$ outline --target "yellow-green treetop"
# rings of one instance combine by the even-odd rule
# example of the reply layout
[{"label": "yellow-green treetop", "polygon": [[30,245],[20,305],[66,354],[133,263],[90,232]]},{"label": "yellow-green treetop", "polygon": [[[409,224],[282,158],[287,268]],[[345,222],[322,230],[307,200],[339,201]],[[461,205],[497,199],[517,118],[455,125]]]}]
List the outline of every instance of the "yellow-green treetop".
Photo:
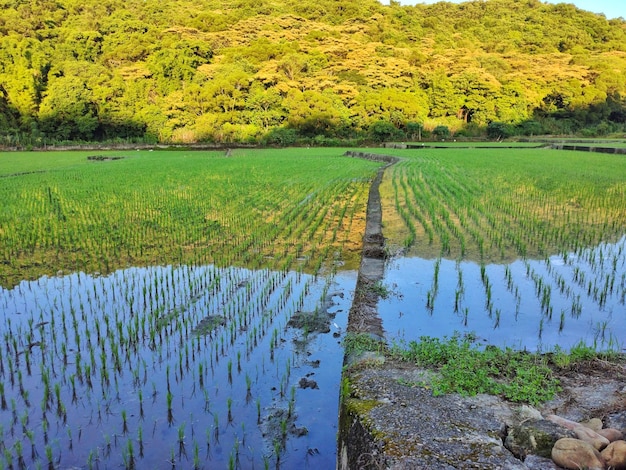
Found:
[{"label": "yellow-green treetop", "polygon": [[383,5],[376,0],[287,0],[283,1],[141,0],[0,0],[0,136],[9,142],[19,136],[33,142],[81,139],[147,138],[163,141],[263,142],[285,128],[302,137],[346,138],[364,136],[377,121],[389,123],[403,133],[409,123],[419,123],[426,131],[445,124],[453,132],[477,132],[493,122],[547,132],[598,132],[623,129],[626,118],[626,22],[579,10],[568,4],[550,5],[537,0],[474,0],[459,4],[444,2],[417,6]]}]

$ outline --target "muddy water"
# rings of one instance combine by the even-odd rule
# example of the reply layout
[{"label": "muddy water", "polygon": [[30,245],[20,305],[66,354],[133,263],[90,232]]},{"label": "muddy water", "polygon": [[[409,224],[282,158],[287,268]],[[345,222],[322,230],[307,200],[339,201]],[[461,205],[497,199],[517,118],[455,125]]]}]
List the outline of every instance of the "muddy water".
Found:
[{"label": "muddy water", "polygon": [[[120,270],[107,276],[92,276],[82,273],[23,282],[9,290],[0,288],[0,375],[3,383],[0,411],[0,440],[3,444],[2,468],[22,462],[25,467],[138,468],[331,468],[335,467],[338,394],[343,354],[340,343],[356,283],[356,272],[341,272],[332,277],[314,277],[298,272],[252,271],[240,268],[218,268],[214,266],[166,266]],[[301,322],[289,322],[297,316]]]},{"label": "muddy water", "polygon": [[541,260],[518,260],[509,264],[488,264],[482,266],[473,262],[441,259],[397,258],[387,262],[383,283],[389,291],[387,298],[379,300],[379,311],[388,340],[397,342],[418,340],[422,336],[449,337],[456,333],[473,333],[482,343],[511,348],[546,351],[558,347],[568,349],[580,343],[604,349],[624,349],[626,334],[626,236],[616,243],[607,243],[573,253],[564,253]]}]

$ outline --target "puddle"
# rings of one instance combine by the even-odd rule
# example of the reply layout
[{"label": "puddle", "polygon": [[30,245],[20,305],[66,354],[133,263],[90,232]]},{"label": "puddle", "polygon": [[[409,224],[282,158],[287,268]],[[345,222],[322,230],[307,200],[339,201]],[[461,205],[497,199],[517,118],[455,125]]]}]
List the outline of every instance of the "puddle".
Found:
[{"label": "puddle", "polygon": [[[339,272],[331,279],[292,272],[199,266],[167,266],[119,270],[107,276],[96,277],[81,273],[22,282],[10,290],[0,288],[0,321],[3,325],[0,347],[1,384],[0,439],[4,444],[3,467],[22,462],[28,467],[49,466],[56,468],[263,468],[267,466],[288,468],[335,467],[339,385],[343,356],[341,341],[356,282],[356,271]],[[314,312],[327,318],[325,332],[288,326],[289,320],[299,312]],[[267,432],[267,422],[279,415],[279,432]],[[316,387],[300,387],[315,381]]]},{"label": "puddle", "polygon": [[388,341],[417,341],[421,336],[450,337],[456,332],[474,334],[485,344],[535,351],[547,351],[557,346],[566,350],[581,342],[599,349],[623,349],[626,336],[626,236],[616,243],[604,243],[594,248],[552,256],[544,260],[518,260],[509,264],[489,264],[482,266],[473,262],[440,259],[400,258],[390,260],[386,267],[383,283],[391,294],[379,302],[379,311]]}]

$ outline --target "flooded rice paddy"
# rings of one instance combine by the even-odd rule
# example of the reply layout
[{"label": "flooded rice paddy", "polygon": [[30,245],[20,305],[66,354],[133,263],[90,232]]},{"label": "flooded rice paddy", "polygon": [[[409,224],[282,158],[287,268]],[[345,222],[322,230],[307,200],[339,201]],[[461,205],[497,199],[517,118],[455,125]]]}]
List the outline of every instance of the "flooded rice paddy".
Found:
[{"label": "flooded rice paddy", "polygon": [[622,237],[618,242],[601,244],[593,248],[581,248],[576,252],[566,252],[540,260],[522,259],[506,264],[481,264],[470,261],[456,261],[443,258],[427,259],[416,257],[399,257],[388,262],[383,283],[388,292],[387,297],[379,301],[379,311],[388,339],[394,342],[410,342],[423,336],[450,337],[456,333],[476,335],[481,343],[533,351],[548,351],[557,347],[567,350],[581,342],[602,350],[624,350],[626,334],[626,237]]},{"label": "flooded rice paddy", "polygon": [[341,339],[356,281],[356,272],[343,272],[331,277],[315,277],[301,272],[220,268],[209,266],[161,266],[123,269],[102,277],[78,273],[22,282],[10,289],[0,289],[0,320],[4,326],[0,347],[0,435],[2,468],[329,468],[335,466],[338,395],[342,361]]}]

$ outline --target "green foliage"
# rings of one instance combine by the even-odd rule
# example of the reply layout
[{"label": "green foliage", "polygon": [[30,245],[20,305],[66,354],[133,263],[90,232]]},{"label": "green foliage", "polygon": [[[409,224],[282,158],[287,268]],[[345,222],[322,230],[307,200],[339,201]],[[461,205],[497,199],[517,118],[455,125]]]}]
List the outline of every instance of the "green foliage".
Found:
[{"label": "green foliage", "polygon": [[290,146],[295,144],[297,140],[297,133],[295,129],[281,127],[273,129],[264,136],[263,143],[266,145],[275,145],[279,146],[284,147]]},{"label": "green foliage", "polygon": [[432,130],[432,134],[435,138],[440,139],[446,139],[450,137],[450,131],[448,127],[446,126],[441,125],[436,127]]},{"label": "green foliage", "polygon": [[357,355],[366,352],[382,352],[385,348],[385,343],[366,333],[349,333],[344,337],[343,344],[346,355]]},{"label": "green foliage", "polygon": [[377,296],[383,299],[387,299],[391,294],[391,292],[388,287],[384,285],[381,281],[379,281],[370,286],[368,290],[373,293]]},{"label": "green foliage", "polygon": [[547,358],[538,354],[531,354],[522,351],[504,350],[493,347],[481,349],[476,345],[473,338],[454,336],[441,340],[430,337],[423,337],[417,342],[412,340],[406,349],[398,346],[392,347],[392,355],[420,366],[437,369],[439,374],[433,377],[431,385],[434,394],[457,393],[470,396],[479,393],[501,395],[511,401],[529,403],[535,405],[551,399],[560,390],[558,381],[549,367]]},{"label": "green foliage", "polygon": [[386,121],[381,120],[373,123],[369,129],[369,133],[372,140],[376,142],[381,142],[391,140],[396,140],[401,138],[401,134],[399,130],[391,123]]},{"label": "green foliage", "polygon": [[[295,131],[298,139],[328,138],[333,139],[367,138],[375,142],[403,137],[418,140],[428,136],[410,123],[419,123],[429,130],[445,125],[454,135],[502,137],[512,134],[528,135],[580,133],[591,137],[625,131],[626,61],[626,31],[623,20],[611,20],[564,5],[546,5],[538,0],[507,0],[403,6],[393,1],[388,7],[375,0],[270,3],[169,0],[157,2],[63,2],[40,2],[27,8],[21,2],[6,3],[0,23],[0,138],[2,143],[39,145],[66,140],[155,139],[163,141],[263,142],[268,132],[287,126]],[[488,123],[502,123],[498,130]]]},{"label": "green foliage", "polygon": [[487,136],[491,139],[503,139],[514,135],[514,128],[510,125],[500,122],[490,122],[487,127]]}]

